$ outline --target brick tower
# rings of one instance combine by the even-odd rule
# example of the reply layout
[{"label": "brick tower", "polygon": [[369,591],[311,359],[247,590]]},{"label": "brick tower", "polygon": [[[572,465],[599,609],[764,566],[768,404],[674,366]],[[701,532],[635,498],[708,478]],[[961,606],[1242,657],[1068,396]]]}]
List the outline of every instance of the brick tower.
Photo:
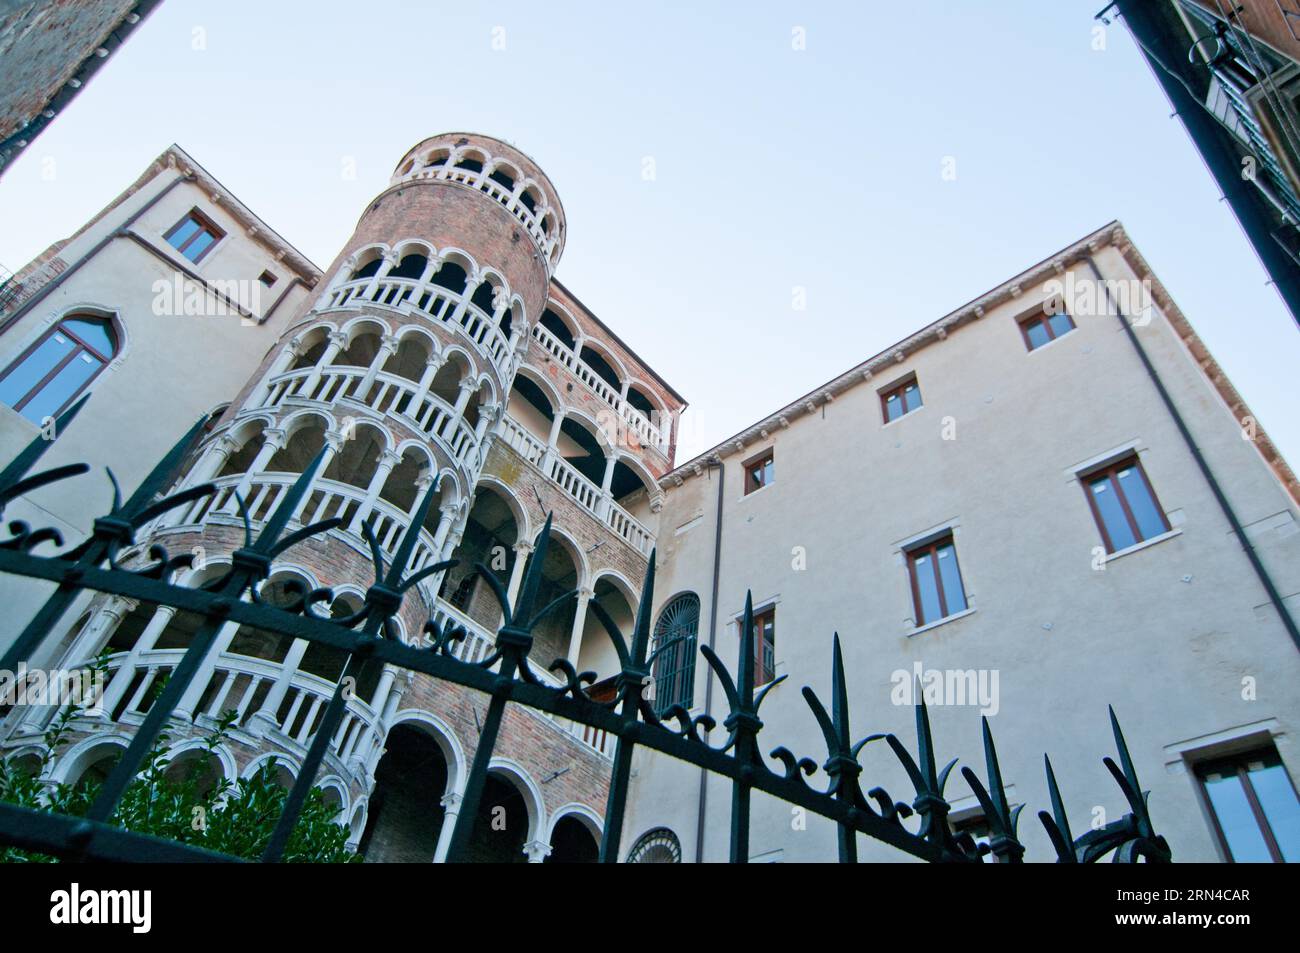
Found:
[{"label": "brick tower", "polygon": [[[662,497],[656,481],[672,467],[673,421],[683,401],[552,276],[564,248],[566,219],[554,186],[533,160],[504,142],[481,135],[450,133],[426,139],[401,158],[388,187],[369,204],[323,281],[198,447],[181,483],[214,482],[217,493],[163,517],[140,540],[201,557],[178,581],[193,586],[224,572],[243,537],[242,498],[256,530],[312,460],[325,452],[309,493],[295,514],[295,526],[338,516],[341,526],[289,550],[261,592],[270,601],[328,586],[339,614],[358,608],[374,570],[362,526],[368,522],[389,557],[435,478],[437,497],[424,522],[410,571],[450,558],[461,562],[409,593],[398,618],[403,639],[419,642],[428,618],[467,630],[456,654],[471,662],[488,655],[502,610],[471,567],[480,561],[499,573],[514,599],[542,522],[553,515],[553,540],[543,568],[545,590],[578,589],[579,598],[538,628],[531,659],[541,673],[558,657],[604,679],[616,671],[616,655],[587,606],[597,600],[618,622],[630,627]],[[486,699],[425,677],[378,666],[364,670],[318,779],[352,831],[352,845],[372,860],[432,860],[444,856]],[[294,775],[346,660],[328,648],[229,624],[178,711],[178,767],[224,711],[237,712],[236,727],[213,764],[228,777],[247,775],[270,758]],[[474,853],[484,859],[595,859],[612,745],[591,731],[521,708],[508,714],[482,811],[505,808],[505,830],[477,823]],[[147,713],[153,684],[179,662],[199,619],[114,597],[96,602],[68,634],[68,666],[107,648],[113,652],[103,719],[78,724],[77,740],[58,768],[59,780],[74,780],[111,763],[126,727]]]}]

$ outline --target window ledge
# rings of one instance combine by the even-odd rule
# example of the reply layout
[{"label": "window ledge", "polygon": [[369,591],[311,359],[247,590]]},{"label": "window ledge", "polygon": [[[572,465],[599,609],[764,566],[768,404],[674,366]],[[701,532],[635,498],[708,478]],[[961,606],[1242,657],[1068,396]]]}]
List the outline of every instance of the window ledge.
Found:
[{"label": "window ledge", "polygon": [[738,502],[744,502],[773,487],[776,484],[773,482],[744,494],[739,498]]},{"label": "window ledge", "polygon": [[925,409],[925,405],[923,405],[907,412],[892,420],[886,421],[882,424],[882,429],[899,423],[915,414],[919,413]]},{"label": "window ledge", "polygon": [[1059,342],[1078,330],[1077,326],[1062,334],[1043,344],[1028,350],[1027,353],[1031,355],[1042,351]]},{"label": "window ledge", "polygon": [[1107,564],[1112,561],[1155,545],[1182,534],[1182,530],[1179,526],[1168,531],[1107,555],[1105,560]]},{"label": "window ledge", "polygon": [[976,607],[970,607],[965,610],[944,617],[919,627],[914,627],[905,634],[909,637],[921,634],[950,622],[966,617],[972,614],[976,611]]}]

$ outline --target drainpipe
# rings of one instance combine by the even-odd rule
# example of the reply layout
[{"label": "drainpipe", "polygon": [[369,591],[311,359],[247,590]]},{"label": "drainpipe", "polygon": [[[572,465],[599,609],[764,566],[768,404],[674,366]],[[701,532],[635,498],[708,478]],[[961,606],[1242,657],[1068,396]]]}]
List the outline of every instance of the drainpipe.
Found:
[{"label": "drainpipe", "polygon": [[1104,278],[1090,254],[1085,259],[1109,306],[1113,308],[1120,323],[1197,465],[1208,484],[1220,508],[1242,546],[1251,565],[1296,647],[1300,650],[1300,631],[1284,603],[1276,587],[1204,456],[1197,445],[1189,429],[1126,316],[1113,300]]},{"label": "drainpipe", "polygon": [[[722,539],[725,476],[725,464],[719,457],[709,463],[710,470],[716,466],[718,470],[718,485],[715,524],[715,540],[710,608],[709,650],[716,652],[716,644]],[[707,795],[708,770],[702,768],[700,776],[695,854],[695,863],[702,862]],[[704,716],[711,717],[714,674],[711,666],[707,666]]]}]

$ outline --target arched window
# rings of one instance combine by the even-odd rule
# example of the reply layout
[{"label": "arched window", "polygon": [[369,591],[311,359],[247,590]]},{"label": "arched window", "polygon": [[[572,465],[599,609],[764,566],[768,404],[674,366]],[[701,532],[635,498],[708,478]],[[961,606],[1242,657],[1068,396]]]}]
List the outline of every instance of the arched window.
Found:
[{"label": "arched window", "polygon": [[698,596],[689,592],[676,596],[661,611],[654,630],[654,651],[655,709],[661,715],[674,705],[680,704],[689,710],[693,702],[694,686],[693,680],[695,663],[700,604]]},{"label": "arched window", "polygon": [[674,832],[666,828],[658,828],[648,832],[638,839],[630,851],[627,859],[627,863],[680,863],[682,855],[680,843]]},{"label": "arched window", "polygon": [[76,315],[64,319],[13,362],[0,378],[0,401],[39,425],[47,417],[55,416],[72,402],[117,353],[118,342],[110,321],[90,315]]}]

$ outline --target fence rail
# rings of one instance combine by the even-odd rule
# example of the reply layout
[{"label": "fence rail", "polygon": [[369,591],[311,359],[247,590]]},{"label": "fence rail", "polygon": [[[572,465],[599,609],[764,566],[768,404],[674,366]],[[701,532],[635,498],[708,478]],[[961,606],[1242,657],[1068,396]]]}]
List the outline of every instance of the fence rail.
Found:
[{"label": "fence rail", "polygon": [[[407,572],[437,486],[431,487],[389,559],[366,524],[377,574],[360,610],[335,619],[317,610],[334,600],[330,590],[316,590],[286,608],[262,602],[257,591],[285,550],[340,525],[337,516],[284,534],[324,457],[318,457],[284,495],[255,537],[249,521],[228,573],[193,589],[173,584],[169,578],[193,558],[150,547],[151,565],[132,570],[119,565],[118,557],[135,543],[135,532],[161,514],[213,494],[213,484],[196,486],[159,500],[201,429],[196,424],[123,503],[118,495],[87,541],[63,550],[58,531],[11,522],[11,538],[0,542],[0,572],[53,582],[57,588],[0,659],[0,667],[13,672],[54,634],[81,592],[94,590],[196,613],[203,617],[186,650],[171,663],[169,676],[83,819],[0,804],[0,843],[76,860],[229,860],[213,853],[115,829],[107,823],[167,721],[186,697],[221,628],[232,621],[343,650],[349,659],[307,742],[308,751],[261,860],[278,861],[325,758],[341,736],[347,714],[345,682],[370,658],[485,694],[490,700],[451,837],[448,860],[465,858],[507,706],[522,705],[574,725],[576,734],[612,751],[611,777],[599,855],[602,863],[618,860],[634,750],[638,745],[683,760],[731,781],[730,860],[743,863],[749,858],[750,802],[754,790],[782,799],[837,824],[839,861],[857,862],[858,834],[867,836],[925,861],[974,863],[991,851],[1000,861],[1019,862],[1025,851],[1016,831],[1021,808],[1008,802],[988,721],[984,721],[984,778],[967,766],[960,769],[984,810],[992,833],[986,845],[951,830],[943,789],[956,760],[940,770],[925,703],[917,702],[915,754],[894,734],[871,734],[856,742],[850,726],[847,685],[837,636],[831,660],[832,696],[829,709],[809,687],[803,694],[825,737],[824,780],[817,784],[818,762],[778,746],[765,759],[760,752],[760,705],[779,679],[755,691],[753,606],[746,600],[737,671],[734,676],[707,646],[700,650],[726,696],[725,739],[714,745],[707,736],[718,726],[710,716],[693,716],[679,704],[658,715],[645,692],[655,661],[649,651],[656,559],[650,554],[633,630],[624,634],[597,602],[590,605],[610,638],[620,663],[614,699],[598,702],[588,694],[595,673],[579,673],[563,658],[551,663],[552,678],[536,670],[528,658],[537,624],[577,595],[573,590],[544,606],[537,605],[551,529],[548,518],[513,604],[502,581],[483,565],[475,567],[497,597],[504,617],[488,656],[459,651],[467,632],[446,615],[431,618],[416,645],[400,641],[392,620],[415,585],[452,564],[438,563]],[[1038,813],[1061,862],[1170,860],[1168,844],[1156,832],[1114,712],[1110,717],[1119,760],[1103,759],[1129,804],[1128,815],[1073,838],[1051,767],[1046,763],[1052,810]],[[37,487],[74,480],[89,469],[82,463],[29,474],[51,442],[38,437],[0,475],[0,507]],[[910,801],[899,801],[881,787],[864,788],[858,753],[870,742],[883,742],[899,760],[916,790]],[[56,422],[60,434],[83,405],[83,398]],[[37,555],[39,547],[60,548],[52,555]]]}]

